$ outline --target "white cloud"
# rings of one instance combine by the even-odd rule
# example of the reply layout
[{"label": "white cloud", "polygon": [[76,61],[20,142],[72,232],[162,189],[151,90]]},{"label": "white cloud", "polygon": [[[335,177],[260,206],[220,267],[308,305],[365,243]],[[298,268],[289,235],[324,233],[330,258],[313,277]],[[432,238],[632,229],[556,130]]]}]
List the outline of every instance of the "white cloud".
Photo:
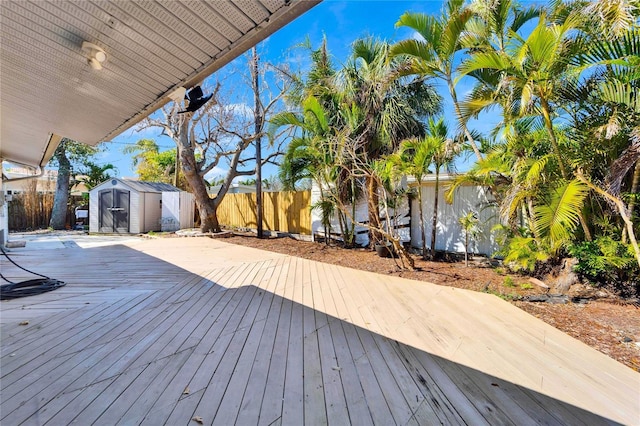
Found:
[{"label": "white cloud", "polygon": [[249,106],[245,103],[234,103],[236,104],[231,104],[227,106],[228,109],[232,111],[236,114],[238,115],[242,115],[246,117],[253,117],[253,108]]},{"label": "white cloud", "polygon": [[228,170],[218,166],[216,166],[204,176],[207,181],[211,181],[212,179],[226,176]]}]

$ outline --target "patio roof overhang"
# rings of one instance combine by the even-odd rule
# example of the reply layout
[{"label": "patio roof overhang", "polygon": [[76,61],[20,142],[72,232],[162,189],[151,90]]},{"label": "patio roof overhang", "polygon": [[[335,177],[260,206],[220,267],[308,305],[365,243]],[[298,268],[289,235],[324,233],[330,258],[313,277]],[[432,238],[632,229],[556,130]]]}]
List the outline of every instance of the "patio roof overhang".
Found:
[{"label": "patio roof overhang", "polygon": [[[186,2],[167,0],[136,0],[115,2],[102,0],[64,1],[39,1],[5,0],[0,3],[0,159],[33,167],[44,166],[52,156],[61,139],[65,137],[91,145],[111,139],[143,119],[169,101],[168,95],[180,86],[192,87],[248,49],[314,6],[322,0],[193,0]],[[83,42],[92,43],[107,54],[101,70],[94,69],[88,60],[92,52],[83,48]]]}]

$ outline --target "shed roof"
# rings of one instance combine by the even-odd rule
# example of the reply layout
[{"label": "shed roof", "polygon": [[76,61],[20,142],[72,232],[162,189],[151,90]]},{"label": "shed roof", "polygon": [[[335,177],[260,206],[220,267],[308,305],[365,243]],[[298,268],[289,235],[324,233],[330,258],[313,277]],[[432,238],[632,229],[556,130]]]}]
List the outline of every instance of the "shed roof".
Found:
[{"label": "shed roof", "polygon": [[179,192],[180,189],[170,184],[157,182],[140,181],[128,180],[122,180],[123,183],[140,192]]},{"label": "shed roof", "polygon": [[128,187],[138,192],[154,193],[169,192],[180,192],[180,189],[170,184],[158,182],[153,182],[132,180],[115,178],[112,178],[108,180],[93,188],[92,191],[97,190],[115,180]]}]

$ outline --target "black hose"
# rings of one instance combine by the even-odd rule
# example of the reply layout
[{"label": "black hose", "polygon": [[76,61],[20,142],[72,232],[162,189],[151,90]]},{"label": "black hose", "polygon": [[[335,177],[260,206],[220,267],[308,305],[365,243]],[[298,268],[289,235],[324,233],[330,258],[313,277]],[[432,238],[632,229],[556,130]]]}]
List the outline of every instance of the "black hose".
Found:
[{"label": "black hose", "polygon": [[0,278],[10,284],[0,285],[0,300],[4,300],[17,298],[35,295],[51,291],[66,285],[66,283],[29,270],[19,265],[11,259],[0,245],[0,250],[5,257],[13,264],[22,270],[42,278],[28,280],[16,283],[9,280],[0,273]]}]

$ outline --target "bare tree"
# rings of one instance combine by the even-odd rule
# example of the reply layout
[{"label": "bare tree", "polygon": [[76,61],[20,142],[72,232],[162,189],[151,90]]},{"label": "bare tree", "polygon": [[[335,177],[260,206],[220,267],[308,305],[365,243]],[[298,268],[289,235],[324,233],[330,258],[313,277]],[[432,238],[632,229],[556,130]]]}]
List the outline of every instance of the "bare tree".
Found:
[{"label": "bare tree", "polygon": [[[214,87],[204,88],[214,95],[210,101],[197,111],[178,114],[180,107],[178,103],[169,104],[156,115],[145,120],[141,127],[160,127],[163,133],[172,139],[176,144],[183,174],[194,195],[200,218],[202,232],[220,232],[221,228],[218,219],[217,210],[235,178],[241,176],[253,176],[256,172],[256,168],[275,162],[282,153],[283,134],[272,135],[268,149],[257,164],[255,153],[250,147],[263,139],[267,142],[264,123],[283,106],[282,99],[287,89],[287,84],[274,69],[270,68],[273,73],[270,77],[271,86],[263,83],[261,93],[256,93],[257,87],[252,86],[250,76],[244,79],[244,88],[229,84],[224,88],[219,81]],[[227,168],[217,194],[209,197],[206,175],[212,171]],[[255,123],[253,109],[249,106],[256,97],[269,100],[261,104],[263,121],[259,127]],[[265,65],[260,71],[267,72]]]}]

